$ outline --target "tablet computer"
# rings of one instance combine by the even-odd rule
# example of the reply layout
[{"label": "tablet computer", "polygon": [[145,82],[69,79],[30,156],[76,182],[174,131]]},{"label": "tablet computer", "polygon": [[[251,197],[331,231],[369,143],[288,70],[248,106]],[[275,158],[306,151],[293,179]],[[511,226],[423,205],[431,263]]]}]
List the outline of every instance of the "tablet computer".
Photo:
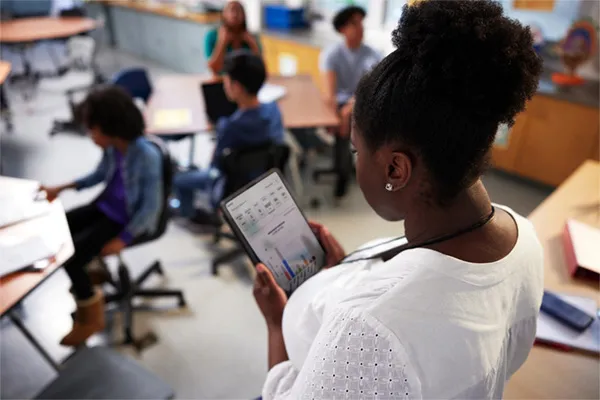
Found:
[{"label": "tablet computer", "polygon": [[307,279],[316,273],[325,265],[326,257],[325,252],[279,172],[272,169],[220,203],[224,217],[254,263],[263,263],[273,274],[277,282],[286,292],[291,293]]}]

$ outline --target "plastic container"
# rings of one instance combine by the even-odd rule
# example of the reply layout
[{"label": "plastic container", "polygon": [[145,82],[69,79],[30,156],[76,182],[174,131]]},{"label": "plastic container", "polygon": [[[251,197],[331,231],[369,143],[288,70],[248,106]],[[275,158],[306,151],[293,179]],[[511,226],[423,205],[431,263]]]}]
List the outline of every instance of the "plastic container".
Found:
[{"label": "plastic container", "polygon": [[291,8],[281,5],[268,5],[264,7],[265,15],[265,23],[267,28],[272,29],[294,29],[307,27],[308,25],[305,19],[305,8]]}]

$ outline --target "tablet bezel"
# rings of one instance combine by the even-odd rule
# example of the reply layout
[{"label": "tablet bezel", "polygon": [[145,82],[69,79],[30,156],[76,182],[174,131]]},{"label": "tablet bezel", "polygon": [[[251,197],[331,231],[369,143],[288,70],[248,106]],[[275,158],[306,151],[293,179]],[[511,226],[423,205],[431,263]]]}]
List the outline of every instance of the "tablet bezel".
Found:
[{"label": "tablet bezel", "polygon": [[[241,244],[254,265],[262,262],[258,257],[256,253],[246,239],[243,233],[236,223],[234,219],[227,209],[226,203],[234,199],[242,194],[249,189],[268,177],[273,173],[277,174],[295,205],[299,211],[322,250],[325,255],[327,254],[321,242],[310,226],[307,218],[290,188],[279,169],[271,169],[266,172],[224,199],[220,203],[220,208],[226,221]],[[326,266],[324,265],[319,268],[321,269]]]}]

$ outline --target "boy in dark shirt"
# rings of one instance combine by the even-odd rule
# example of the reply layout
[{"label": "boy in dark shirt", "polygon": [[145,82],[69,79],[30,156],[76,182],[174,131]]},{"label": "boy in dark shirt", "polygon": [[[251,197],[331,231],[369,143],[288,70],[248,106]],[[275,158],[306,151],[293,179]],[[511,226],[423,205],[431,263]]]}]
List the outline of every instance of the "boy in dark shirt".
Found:
[{"label": "boy in dark shirt", "polygon": [[225,91],[229,99],[238,105],[238,110],[230,116],[221,118],[216,125],[216,146],[211,166],[206,169],[183,172],[176,175],[174,181],[174,191],[180,203],[180,215],[189,218],[194,217],[194,191],[199,190],[208,191],[220,175],[218,159],[226,148],[235,149],[256,145],[270,141],[276,143],[284,143],[284,134],[282,120],[280,112],[276,103],[260,103],[257,96],[259,90],[266,80],[266,71],[264,63],[260,57],[247,50],[241,50],[230,53],[225,59],[223,69],[224,75],[223,79]]}]

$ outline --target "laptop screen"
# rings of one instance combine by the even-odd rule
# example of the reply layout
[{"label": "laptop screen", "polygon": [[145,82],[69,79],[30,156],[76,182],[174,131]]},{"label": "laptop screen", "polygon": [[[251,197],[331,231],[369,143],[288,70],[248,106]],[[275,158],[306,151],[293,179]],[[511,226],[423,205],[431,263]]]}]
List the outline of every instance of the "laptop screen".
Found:
[{"label": "laptop screen", "polygon": [[222,82],[217,82],[215,83],[203,83],[201,86],[202,93],[205,101],[206,113],[212,124],[216,123],[219,118],[229,116],[237,110],[237,104],[229,100],[226,96]]}]

